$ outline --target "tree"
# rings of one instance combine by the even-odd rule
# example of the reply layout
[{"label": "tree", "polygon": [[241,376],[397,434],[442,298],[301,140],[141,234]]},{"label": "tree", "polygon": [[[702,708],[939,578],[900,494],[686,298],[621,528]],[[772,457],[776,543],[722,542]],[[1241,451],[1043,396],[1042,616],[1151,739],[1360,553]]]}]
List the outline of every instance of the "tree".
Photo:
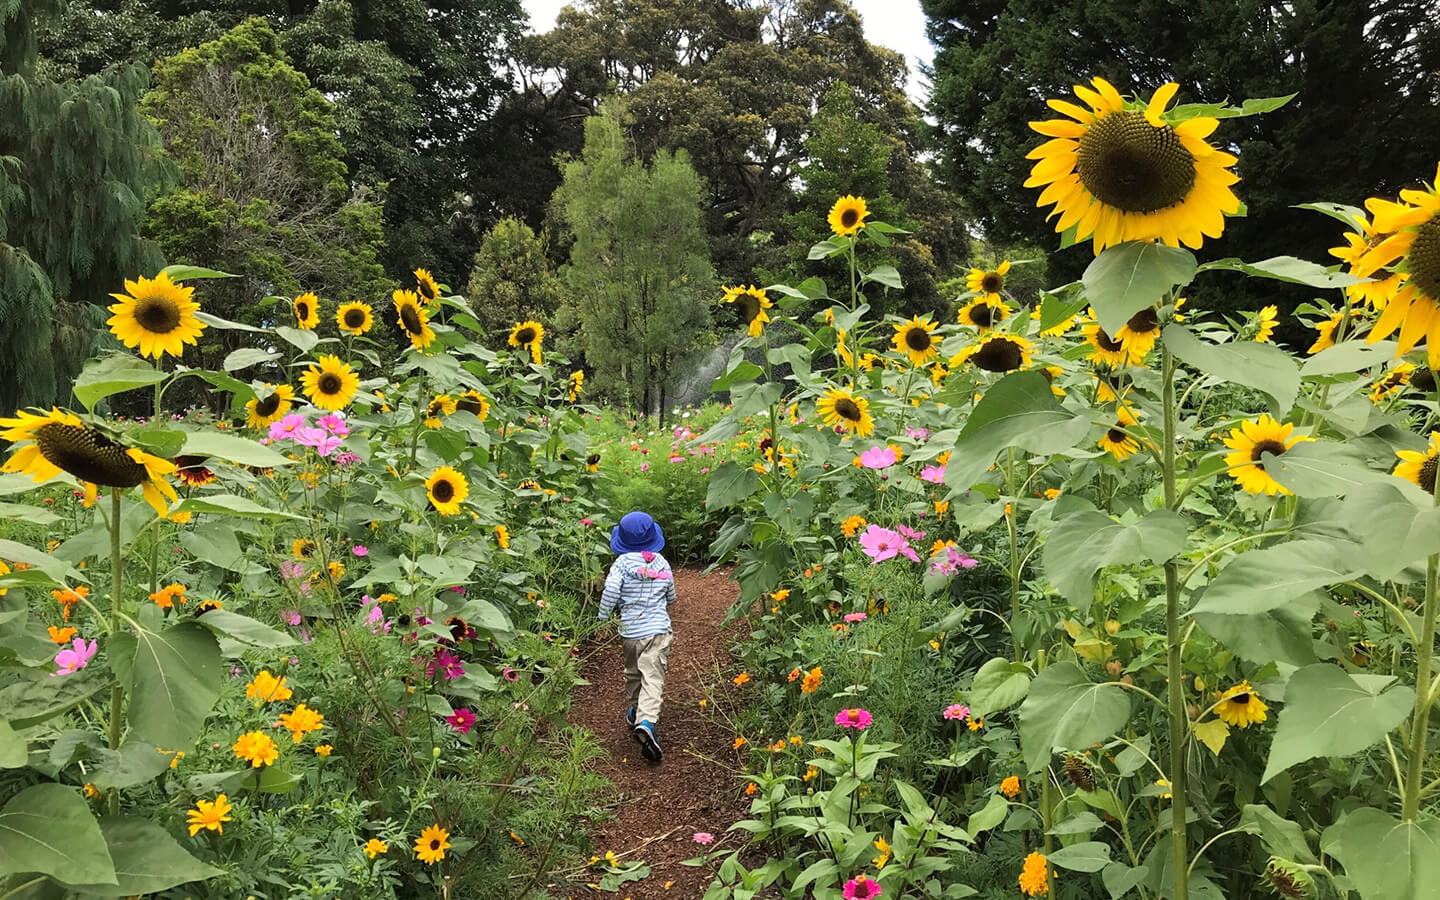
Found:
[{"label": "tree", "polygon": [[548,257],[548,234],[537,235],[533,229],[515,217],[506,217],[488,231],[475,258],[467,292],[477,319],[485,326],[491,347],[503,346],[513,323],[534,319],[550,329],[561,297],[561,285]]},{"label": "tree", "polygon": [[710,321],[709,308],[716,291],[701,215],[705,187],[684,152],[657,151],[649,166],[634,158],[633,148],[621,127],[618,110],[608,106],[601,115],[587,119],[583,154],[563,164],[563,181],[554,198],[555,208],[575,237],[563,275],[571,294],[559,318],[561,328],[578,326],[579,343],[597,390],[646,413],[658,410],[663,426],[672,371],[706,334]]},{"label": "tree", "polygon": [[0,3],[0,323],[0,411],[61,400],[102,331],[110,292],[122,289],[124,278],[153,274],[164,264],[158,247],[139,236],[139,223],[146,199],[171,176],[160,154],[156,132],[135,107],[149,77],[141,66],[121,66],[77,80],[50,81],[39,74],[34,14],[51,8],[45,3]]}]

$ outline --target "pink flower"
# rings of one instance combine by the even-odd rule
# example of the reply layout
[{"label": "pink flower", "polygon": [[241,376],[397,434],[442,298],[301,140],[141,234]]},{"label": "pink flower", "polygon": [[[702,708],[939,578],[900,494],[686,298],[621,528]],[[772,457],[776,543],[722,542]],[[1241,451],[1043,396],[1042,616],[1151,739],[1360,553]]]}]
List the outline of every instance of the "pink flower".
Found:
[{"label": "pink flower", "polygon": [[445,679],[453,680],[465,674],[465,670],[460,659],[446,650],[437,648],[433,658],[428,662],[426,669],[426,677],[433,677],[437,668]]},{"label": "pink flower", "polygon": [[916,429],[906,426],[905,431],[906,436],[914,440],[921,442],[927,442],[931,435],[930,430],[925,428]]},{"label": "pink flower", "polygon": [[456,733],[463,735],[468,734],[474,725],[476,720],[475,714],[465,706],[454,711],[452,715],[444,719]]},{"label": "pink flower", "polygon": [[849,624],[861,622],[868,618],[867,614],[863,612],[856,612],[844,615],[844,621]]},{"label": "pink flower", "polygon": [[284,440],[293,438],[295,434],[305,423],[305,416],[298,414],[291,414],[276,422],[270,423],[268,435],[272,441]]},{"label": "pink flower", "polygon": [[946,466],[941,466],[930,465],[923,468],[919,476],[922,480],[933,483],[942,484],[945,478]]},{"label": "pink flower", "polygon": [[89,661],[97,652],[97,642],[92,639],[88,643],[82,638],[76,637],[73,642],[72,647],[61,650],[55,656],[55,664],[59,667],[58,671],[51,673],[52,677],[70,674],[87,667]]},{"label": "pink flower", "polygon": [[640,471],[647,471],[649,467],[648,461],[647,463],[642,463],[640,467]]},{"label": "pink flower", "polygon": [[841,709],[835,716],[835,724],[842,728],[852,728],[858,731],[862,731],[869,727],[873,721],[871,714],[866,710],[861,708]]},{"label": "pink flower", "polygon": [[349,432],[348,426],[343,418],[333,413],[331,413],[318,420],[317,424],[331,433],[340,437],[348,436]]},{"label": "pink flower", "polygon": [[519,672],[512,667],[506,666],[502,671],[502,676],[506,681],[514,683],[519,680]]},{"label": "pink flower", "polygon": [[594,520],[587,517],[580,520],[580,524],[584,527],[592,527],[594,524]]},{"label": "pink flower", "polygon": [[897,530],[906,538],[912,540],[921,541],[926,538],[926,532],[914,530],[902,524],[897,526]]},{"label": "pink flower", "polygon": [[374,605],[369,611],[366,618],[368,623],[374,625],[380,622],[384,617],[383,609],[378,605]]},{"label": "pink flower", "polygon": [[879,884],[862,874],[846,882],[842,894],[843,900],[873,900],[882,896],[882,890]]},{"label": "pink flower", "polygon": [[641,552],[642,559],[647,563],[652,562],[655,558],[656,554],[654,552],[646,550]]},{"label": "pink flower", "polygon": [[681,463],[685,461],[685,457],[681,455],[673,455],[667,460],[671,463]]},{"label": "pink flower", "polygon": [[900,551],[900,547],[905,544],[904,540],[897,532],[871,523],[860,538],[860,543],[866,554],[870,556],[875,563],[895,557]]},{"label": "pink flower", "polygon": [[303,577],[304,572],[304,568],[303,564],[295,560],[290,560],[281,563],[280,568],[280,572],[283,577],[288,580],[295,580]]},{"label": "pink flower", "polygon": [[342,439],[329,433],[321,428],[298,428],[294,434],[294,440],[301,445],[315,448],[321,457],[328,457],[341,445]]},{"label": "pink flower", "polygon": [[333,461],[336,465],[347,467],[359,461],[360,457],[356,454],[349,451],[342,451],[334,456]]},{"label": "pink flower", "polygon": [[296,610],[283,610],[280,614],[281,621],[290,626],[297,626],[301,624],[302,618],[300,613]]},{"label": "pink flower", "polygon": [[715,838],[713,834],[708,832],[695,832],[691,840],[698,844],[707,846],[713,843]]},{"label": "pink flower", "polygon": [[860,455],[861,465],[866,468],[875,469],[884,469],[894,465],[897,461],[895,452],[887,446],[875,446],[866,450]]},{"label": "pink flower", "polygon": [[368,556],[369,551],[367,546],[363,545],[354,545],[352,548],[352,554],[357,557],[364,557]]},{"label": "pink flower", "polygon": [[920,562],[920,559],[916,551],[907,542],[900,547],[899,553],[913,562]]},{"label": "pink flower", "polygon": [[942,715],[945,720],[963,720],[969,717],[970,713],[970,708],[962,704],[956,703],[945,708]]}]

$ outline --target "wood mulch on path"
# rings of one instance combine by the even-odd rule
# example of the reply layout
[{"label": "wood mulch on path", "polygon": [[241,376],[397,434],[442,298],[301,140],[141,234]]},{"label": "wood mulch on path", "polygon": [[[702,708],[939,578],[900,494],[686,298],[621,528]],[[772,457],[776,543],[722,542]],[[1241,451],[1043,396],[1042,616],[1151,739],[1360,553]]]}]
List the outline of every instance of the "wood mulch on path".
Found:
[{"label": "wood mulch on path", "polygon": [[[664,750],[663,762],[654,766],[645,761],[625,725],[624,664],[618,637],[593,655],[581,674],[590,682],[575,689],[569,723],[593,731],[610,756],[597,764],[598,771],[617,785],[618,804],[611,818],[600,824],[591,836],[598,855],[611,850],[624,861],[642,860],[652,868],[649,878],[621,885],[618,895],[581,887],[555,890],[557,896],[630,898],[634,900],[699,900],[712,878],[712,869],[679,865],[682,860],[700,856],[702,848],[693,843],[694,832],[712,832],[717,838],[712,850],[739,839],[725,831],[749,810],[735,774],[741,770],[740,755],[732,749],[734,737],[698,706],[704,696],[702,682],[728,663],[727,649],[733,637],[719,626],[738,593],[725,570],[706,576],[695,570],[676,570],[677,599],[671,610],[674,633],[658,735]],[[597,874],[579,880],[597,881]]]}]

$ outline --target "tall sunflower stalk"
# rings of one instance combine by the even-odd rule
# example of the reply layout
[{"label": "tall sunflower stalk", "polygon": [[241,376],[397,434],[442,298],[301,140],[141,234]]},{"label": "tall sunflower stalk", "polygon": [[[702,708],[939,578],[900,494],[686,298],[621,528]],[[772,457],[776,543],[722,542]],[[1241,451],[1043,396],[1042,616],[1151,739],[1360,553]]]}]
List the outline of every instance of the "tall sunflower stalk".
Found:
[{"label": "tall sunflower stalk", "polygon": [[[1188,893],[1188,842],[1187,838],[1185,749],[1188,738],[1188,724],[1182,682],[1182,659],[1184,638],[1180,626],[1180,584],[1177,560],[1172,557],[1164,563],[1166,595],[1167,681],[1168,734],[1170,749],[1172,871],[1174,875],[1173,900],[1186,900]],[[1177,410],[1174,381],[1177,365],[1168,345],[1161,339],[1163,432],[1162,471],[1165,509],[1178,512],[1179,501],[1177,487],[1175,450]]]}]

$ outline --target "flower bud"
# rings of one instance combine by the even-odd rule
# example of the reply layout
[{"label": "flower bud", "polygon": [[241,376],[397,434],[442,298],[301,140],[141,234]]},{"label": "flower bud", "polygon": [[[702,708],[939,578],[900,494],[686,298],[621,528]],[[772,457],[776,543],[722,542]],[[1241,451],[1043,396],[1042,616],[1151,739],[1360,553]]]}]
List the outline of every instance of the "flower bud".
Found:
[{"label": "flower bud", "polygon": [[1119,659],[1111,659],[1105,664],[1105,668],[1108,674],[1112,677],[1119,677],[1122,673],[1123,669],[1123,665]]},{"label": "flower bud", "polygon": [[1111,619],[1106,621],[1104,625],[1105,630],[1108,635],[1115,635],[1120,631],[1122,626],[1119,621]]},{"label": "flower bud", "polygon": [[1277,895],[1285,900],[1312,900],[1317,896],[1313,878],[1307,871],[1294,862],[1278,857],[1273,857],[1269,860],[1262,879]]}]

